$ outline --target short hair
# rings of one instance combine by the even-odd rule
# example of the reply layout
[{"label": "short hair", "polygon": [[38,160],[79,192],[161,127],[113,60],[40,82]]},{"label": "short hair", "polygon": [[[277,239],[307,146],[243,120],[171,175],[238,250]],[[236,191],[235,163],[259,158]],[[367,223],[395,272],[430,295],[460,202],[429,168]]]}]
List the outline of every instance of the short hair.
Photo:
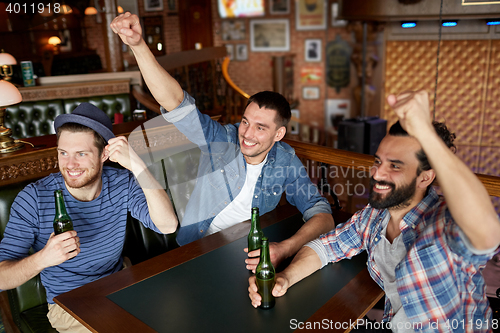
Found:
[{"label": "short hair", "polygon": [[278,128],[282,126],[286,127],[291,117],[291,112],[290,105],[284,96],[276,92],[268,91],[263,91],[253,95],[249,98],[245,108],[246,109],[252,102],[257,104],[260,108],[264,107],[264,108],[276,111],[276,116],[274,120]]},{"label": "short hair", "polygon": [[83,132],[93,133],[94,139],[94,144],[98,151],[100,156],[101,156],[105,146],[108,145],[106,141],[102,136],[92,129],[86,126],[76,123],[65,123],[57,128],[57,134],[56,132],[57,140],[57,144],[62,131],[67,131],[72,133],[76,133]]},{"label": "short hair", "polygon": [[[450,150],[454,153],[456,152],[456,146],[454,145],[454,141],[456,137],[455,133],[450,132],[446,125],[444,123],[433,121],[433,126],[437,134],[443,141]],[[419,165],[417,169],[417,177],[422,171],[426,171],[432,169],[427,157],[423,149],[420,149],[416,154],[416,156],[419,161]],[[399,121],[398,121],[391,126],[389,131],[389,135],[396,136],[410,136],[402,127]]]}]

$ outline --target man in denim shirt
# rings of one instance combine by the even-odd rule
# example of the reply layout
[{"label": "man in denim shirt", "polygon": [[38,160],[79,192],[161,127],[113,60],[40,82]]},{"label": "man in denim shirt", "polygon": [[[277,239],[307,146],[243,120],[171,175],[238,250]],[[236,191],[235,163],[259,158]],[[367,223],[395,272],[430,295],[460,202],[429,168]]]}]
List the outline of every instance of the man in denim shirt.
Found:
[{"label": "man in denim shirt", "polygon": [[[302,164],[289,145],[280,142],[286,132],[286,126],[291,116],[289,104],[282,95],[272,92],[263,92],[255,94],[249,100],[240,124],[222,126],[199,112],[192,97],[182,90],[179,84],[159,65],[143,39],[138,17],[129,13],[118,16],[110,26],[133,51],[145,80],[154,97],[162,107],[162,112],[165,119],[173,123],[191,141],[200,147],[201,154],[196,187],[191,196],[177,238],[178,243],[182,245],[246,220],[250,219],[251,207],[259,207],[261,215],[274,209],[280,201],[281,195],[285,192],[287,200],[301,211],[306,222],[294,236],[282,242],[271,244],[271,259],[275,265],[285,258],[295,254],[302,245],[334,227],[330,206],[311,182]],[[254,270],[259,260],[258,250],[250,253],[246,261],[248,269]]]}]

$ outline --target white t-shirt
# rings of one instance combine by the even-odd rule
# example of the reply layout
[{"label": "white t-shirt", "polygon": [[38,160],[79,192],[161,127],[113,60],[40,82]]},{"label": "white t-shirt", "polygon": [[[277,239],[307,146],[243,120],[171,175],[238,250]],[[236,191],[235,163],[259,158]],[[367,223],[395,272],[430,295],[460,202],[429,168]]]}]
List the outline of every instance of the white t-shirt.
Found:
[{"label": "white t-shirt", "polygon": [[260,164],[256,165],[247,164],[247,170],[245,182],[240,192],[231,203],[230,203],[215,217],[205,235],[209,235],[232,226],[236,224],[247,220],[251,218],[252,200],[258,178],[261,176],[261,172],[264,165],[267,160],[267,154],[266,157]]}]

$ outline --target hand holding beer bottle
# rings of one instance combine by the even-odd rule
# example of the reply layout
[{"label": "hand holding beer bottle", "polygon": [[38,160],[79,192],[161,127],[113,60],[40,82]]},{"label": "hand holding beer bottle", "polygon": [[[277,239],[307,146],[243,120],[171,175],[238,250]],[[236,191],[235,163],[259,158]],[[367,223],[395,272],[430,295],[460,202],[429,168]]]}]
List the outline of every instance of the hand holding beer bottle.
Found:
[{"label": "hand holding beer bottle", "polygon": [[263,309],[269,309],[275,306],[275,299],[272,293],[275,283],[275,270],[272,264],[270,259],[269,248],[269,242],[267,238],[263,236],[262,241],[261,254],[259,263],[257,266],[255,274],[258,292],[262,298],[261,303],[259,307]]},{"label": "hand holding beer bottle", "polygon": [[55,235],[58,235],[67,231],[74,230],[73,227],[72,221],[69,216],[66,210],[63,197],[62,190],[57,190],[53,192],[55,197],[56,212],[53,223],[54,231]]}]

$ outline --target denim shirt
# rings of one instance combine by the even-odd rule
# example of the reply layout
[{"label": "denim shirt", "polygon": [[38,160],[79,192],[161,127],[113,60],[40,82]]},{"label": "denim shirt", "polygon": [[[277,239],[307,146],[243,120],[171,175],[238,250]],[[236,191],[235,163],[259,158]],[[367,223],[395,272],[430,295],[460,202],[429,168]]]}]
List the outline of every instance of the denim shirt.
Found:
[{"label": "denim shirt", "polygon": [[[166,120],[173,123],[187,138],[201,149],[200,162],[198,168],[198,176],[178,232],[177,243],[183,245],[203,237],[213,220],[239,193],[244,184],[246,177],[246,162],[240,148],[238,137],[238,124],[221,125],[197,109],[193,98],[184,91],[184,100],[177,108],[169,112],[161,108],[163,116]],[[325,198],[320,195],[316,187],[311,181],[304,167],[296,155],[294,149],[285,143],[276,142],[268,153],[267,161],[263,167],[256,184],[251,207],[258,207],[261,215],[271,211],[277,206],[284,191],[289,203],[297,207],[306,221],[316,214],[321,213],[331,214],[330,206]]]}]

